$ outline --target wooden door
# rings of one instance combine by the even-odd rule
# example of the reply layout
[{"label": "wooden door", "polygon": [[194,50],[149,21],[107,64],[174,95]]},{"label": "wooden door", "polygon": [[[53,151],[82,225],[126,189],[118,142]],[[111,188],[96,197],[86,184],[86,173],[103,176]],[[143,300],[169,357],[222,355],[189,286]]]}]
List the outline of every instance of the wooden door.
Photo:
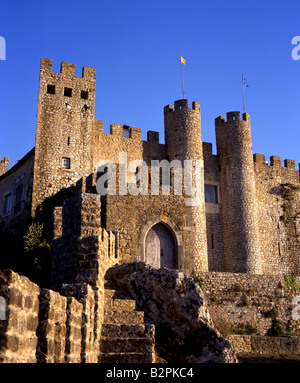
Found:
[{"label": "wooden door", "polygon": [[171,269],[175,269],[175,243],[173,235],[167,227],[160,223],[158,223],[151,228],[146,236],[145,253],[146,262],[155,268],[159,268],[166,267]]}]

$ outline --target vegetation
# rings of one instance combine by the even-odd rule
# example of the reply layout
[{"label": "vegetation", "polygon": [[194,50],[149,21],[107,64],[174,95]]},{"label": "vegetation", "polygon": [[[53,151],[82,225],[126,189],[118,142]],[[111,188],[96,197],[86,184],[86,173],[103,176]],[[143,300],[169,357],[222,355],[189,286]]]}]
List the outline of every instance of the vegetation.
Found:
[{"label": "vegetation", "polygon": [[34,220],[28,215],[21,220],[13,223],[11,231],[5,230],[0,230],[1,253],[6,256],[0,257],[0,269],[11,269],[20,274],[26,276],[41,287],[50,288],[50,282],[51,248],[53,230],[52,223],[52,214],[54,206],[62,206],[64,200],[72,197],[75,193],[76,188],[73,186],[69,188],[64,188],[54,195],[46,199],[43,203],[39,212]]},{"label": "vegetation", "polygon": [[276,309],[277,308],[273,308],[269,310],[265,312],[264,311],[264,316],[267,318],[276,319],[278,317],[278,313]]},{"label": "vegetation", "polygon": [[297,275],[284,275],[284,281],[283,286],[288,289],[290,289],[294,292],[296,292],[300,289],[300,285],[298,281]]},{"label": "vegetation", "polygon": [[295,195],[295,192],[299,190],[299,189],[300,188],[295,185],[287,183],[288,184],[281,184],[281,186],[283,190],[283,197],[286,201],[290,201],[294,199]]},{"label": "vegetation", "polygon": [[257,328],[253,326],[249,323],[239,323],[239,324],[233,327],[232,325],[230,332],[231,334],[242,335],[252,335],[258,332]]},{"label": "vegetation", "polygon": [[282,324],[280,320],[276,319],[272,319],[272,321],[271,328],[267,331],[267,335],[270,336],[282,336],[286,335],[286,334],[282,326]]},{"label": "vegetation", "polygon": [[194,271],[191,276],[195,284],[197,284],[202,290],[204,286],[202,279],[198,277],[195,273]]},{"label": "vegetation", "polygon": [[244,292],[241,296],[240,303],[238,305],[243,307],[244,306],[248,306],[248,299],[246,294]]}]

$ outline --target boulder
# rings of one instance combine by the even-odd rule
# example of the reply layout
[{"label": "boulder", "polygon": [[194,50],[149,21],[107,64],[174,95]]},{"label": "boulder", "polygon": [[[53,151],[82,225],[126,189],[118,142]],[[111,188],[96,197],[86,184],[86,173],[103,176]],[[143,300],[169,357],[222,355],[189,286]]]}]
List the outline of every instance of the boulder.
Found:
[{"label": "boulder", "polygon": [[184,362],[203,363],[207,362],[224,363],[237,363],[237,358],[229,340],[221,337],[219,333],[214,327],[200,287],[194,283],[192,278],[177,270],[164,268],[156,269],[142,262],[118,264],[108,270],[105,276],[105,280],[110,280],[116,290],[121,291],[129,298],[137,300],[137,310],[143,310],[145,314],[145,321],[156,325],[156,335],[157,351],[160,357],[170,362]]}]

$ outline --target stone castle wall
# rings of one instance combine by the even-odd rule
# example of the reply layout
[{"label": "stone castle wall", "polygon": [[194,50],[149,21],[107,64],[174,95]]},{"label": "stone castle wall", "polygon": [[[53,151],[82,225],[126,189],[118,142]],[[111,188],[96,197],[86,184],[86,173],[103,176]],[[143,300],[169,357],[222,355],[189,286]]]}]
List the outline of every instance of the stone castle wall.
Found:
[{"label": "stone castle wall", "polygon": [[256,185],[257,205],[259,217],[259,235],[261,246],[261,252],[263,268],[263,274],[270,274],[278,273],[287,274],[300,274],[300,184],[299,171],[295,171],[295,161],[291,160],[285,160],[283,167],[281,157],[272,156],[270,160],[270,166],[266,165],[265,155],[255,154],[254,159]]},{"label": "stone castle wall", "polygon": [[[93,289],[87,285],[80,286],[81,291],[84,290],[85,294],[81,294],[81,300],[76,299],[72,296],[64,296],[54,291],[41,288],[32,282],[26,277],[20,275],[10,270],[0,270],[0,296],[4,298],[6,307],[5,314],[5,320],[0,320],[0,363],[64,363],[97,362],[99,354],[99,342],[94,336],[95,329],[94,314],[95,307],[103,308],[103,302],[95,302]],[[78,294],[78,286],[73,285],[73,292]]]},{"label": "stone castle wall", "polygon": [[[197,274],[202,282],[202,289],[206,298],[210,313],[214,321],[216,327],[224,328],[228,331],[228,326],[236,328],[240,325],[250,324],[257,329],[257,335],[265,335],[271,327],[272,318],[268,317],[264,314],[274,308],[275,308],[278,314],[278,320],[282,321],[284,329],[287,324],[294,331],[300,331],[300,321],[292,319],[292,310],[297,306],[292,304],[292,301],[295,296],[299,296],[300,291],[294,291],[289,287],[285,285],[283,275],[254,275],[241,273],[215,272],[201,272]],[[298,275],[298,285],[300,281],[300,277]]]}]

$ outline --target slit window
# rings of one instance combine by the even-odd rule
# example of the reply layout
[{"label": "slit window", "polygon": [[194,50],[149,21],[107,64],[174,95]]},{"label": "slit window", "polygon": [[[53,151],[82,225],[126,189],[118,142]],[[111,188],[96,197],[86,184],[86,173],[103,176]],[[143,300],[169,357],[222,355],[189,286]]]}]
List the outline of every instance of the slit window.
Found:
[{"label": "slit window", "polygon": [[70,158],[63,157],[62,160],[62,167],[66,169],[70,169]]},{"label": "slit window", "polygon": [[88,91],[81,91],[81,98],[87,100],[88,98]]},{"label": "slit window", "polygon": [[64,88],[64,96],[67,97],[72,97],[72,89],[70,88]]},{"label": "slit window", "polygon": [[205,202],[216,203],[218,203],[217,194],[217,186],[213,185],[209,185],[205,184]]},{"label": "slit window", "polygon": [[70,137],[68,137],[67,142],[67,146],[70,146]]},{"label": "slit window", "polygon": [[52,85],[48,84],[47,87],[47,93],[49,94],[53,94],[54,96],[55,92],[55,85]]}]

